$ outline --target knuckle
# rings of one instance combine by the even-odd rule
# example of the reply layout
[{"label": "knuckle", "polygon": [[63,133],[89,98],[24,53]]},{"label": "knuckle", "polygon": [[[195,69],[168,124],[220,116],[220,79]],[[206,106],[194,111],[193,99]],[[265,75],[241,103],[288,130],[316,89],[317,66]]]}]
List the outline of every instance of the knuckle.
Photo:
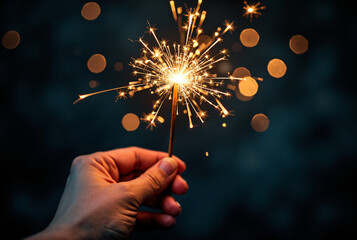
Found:
[{"label": "knuckle", "polygon": [[136,209],[140,207],[140,199],[139,199],[137,194],[133,190],[133,186],[130,185],[132,184],[123,184],[123,183],[119,185],[117,189],[118,189],[119,194],[125,203],[129,203],[130,206],[134,206],[134,209]]},{"label": "knuckle", "polygon": [[82,155],[75,158],[72,163],[71,170],[72,170],[83,167],[85,165],[92,164],[90,163],[98,162],[102,155],[102,153],[101,152],[97,152],[89,155]]},{"label": "knuckle", "polygon": [[72,163],[71,170],[73,170],[79,167],[84,164],[84,162],[88,161],[87,160],[86,156],[79,156],[75,158]]},{"label": "knuckle", "polygon": [[149,183],[150,188],[151,186],[152,191],[156,193],[159,192],[162,187],[162,184],[159,177],[154,174],[150,172],[147,172],[145,175],[146,178]]}]

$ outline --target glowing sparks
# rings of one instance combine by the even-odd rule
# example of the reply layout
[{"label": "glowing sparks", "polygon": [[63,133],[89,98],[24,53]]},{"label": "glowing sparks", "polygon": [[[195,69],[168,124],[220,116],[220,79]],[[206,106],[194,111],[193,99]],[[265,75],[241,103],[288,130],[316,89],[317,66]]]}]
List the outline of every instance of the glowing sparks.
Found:
[{"label": "glowing sparks", "polygon": [[249,18],[251,22],[253,18],[253,17],[257,17],[261,15],[262,14],[258,11],[263,10],[267,8],[265,6],[261,6],[261,3],[259,2],[255,4],[248,4],[247,1],[244,1],[244,5],[243,9],[244,11],[243,16]]},{"label": "glowing sparks", "polygon": [[[128,95],[132,97],[135,93],[145,90],[150,90],[151,94],[156,94],[158,98],[153,105],[153,111],[149,114],[143,116],[142,120],[148,123],[150,127],[154,127],[157,122],[163,123],[162,118],[158,115],[164,104],[167,100],[172,100],[176,97],[173,90],[177,87],[177,100],[187,114],[189,127],[193,128],[193,123],[192,118],[196,117],[203,123],[208,114],[200,108],[204,104],[213,106],[216,109],[224,116],[230,115],[229,111],[224,107],[220,100],[224,97],[230,97],[229,93],[219,88],[224,86],[223,81],[243,81],[243,78],[237,78],[232,76],[218,77],[210,72],[214,67],[218,63],[227,59],[227,50],[216,51],[215,55],[210,53],[214,48],[223,41],[222,36],[229,31],[234,29],[233,23],[226,22],[223,29],[219,27],[213,35],[203,42],[201,40],[202,26],[207,14],[204,10],[201,14],[199,10],[203,0],[199,0],[196,9],[190,9],[186,15],[182,15],[182,7],[176,9],[174,1],[170,1],[170,4],[173,16],[179,27],[180,39],[180,44],[174,43],[169,45],[166,40],[159,40],[156,34],[156,29],[152,27],[148,23],[148,32],[152,37],[155,43],[152,47],[143,37],[138,40],[142,47],[142,54],[140,58],[134,59],[131,63],[133,70],[133,74],[138,80],[130,82],[128,86],[120,87],[84,95],[80,95],[78,100],[75,103],[88,97],[98,94],[111,91],[118,91],[118,99],[124,98]],[[182,18],[187,15],[187,20],[186,24],[182,24]],[[176,110],[176,116],[179,112],[179,106]]]}]

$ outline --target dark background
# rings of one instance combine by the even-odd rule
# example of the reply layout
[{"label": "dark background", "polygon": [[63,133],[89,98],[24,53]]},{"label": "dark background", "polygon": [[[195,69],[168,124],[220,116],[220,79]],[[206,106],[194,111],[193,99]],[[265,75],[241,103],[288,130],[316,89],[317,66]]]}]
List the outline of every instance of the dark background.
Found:
[{"label": "dark background", "polygon": [[[224,103],[235,115],[222,120],[212,108],[208,108],[210,116],[206,124],[189,130],[185,115],[179,115],[174,152],[188,164],[184,176],[191,187],[186,195],[178,197],[183,209],[176,227],[168,231],[132,235],[134,239],[356,239],[356,173],[357,169],[356,126],[356,101],[354,49],[357,37],[356,13],[352,6],[353,1],[307,0],[297,1],[274,0],[262,2],[267,7],[262,16],[252,22],[242,17],[243,1],[207,0],[202,4],[208,15],[204,26],[206,33],[211,33],[227,19],[235,21],[237,28],[233,34],[225,37],[224,46],[231,51],[230,63],[235,67],[246,66],[253,74],[264,78],[256,97],[251,102],[242,102],[234,97]],[[87,84],[92,79],[100,82],[98,90],[124,85],[131,79],[130,58],[139,56],[139,44],[128,41],[143,36],[147,20],[158,27],[157,35],[170,40],[177,39],[176,25],[172,18],[168,0],[98,1],[103,11],[96,21],[86,21],[80,14],[85,1],[63,0],[59,1],[37,0],[32,1],[2,0],[0,4],[0,37],[11,29],[20,32],[21,44],[12,51],[0,46],[0,82],[1,196],[1,239],[16,239],[27,236],[45,228],[52,218],[62,193],[72,160],[78,155],[134,145],[151,149],[167,151],[170,104],[165,105],[162,115],[167,121],[152,131],[146,129],[143,123],[136,132],[126,132],[121,125],[122,116],[130,112],[139,115],[151,111],[153,98],[149,93],[137,94],[134,99],[114,101],[115,94],[111,93],[94,97],[73,106],[77,94],[92,91]],[[256,48],[243,48],[238,52],[232,51],[232,45],[239,40],[240,31],[251,26],[260,34],[261,40]],[[289,68],[282,80],[270,77],[265,67],[272,58],[281,58]],[[102,74],[92,74],[86,66],[88,58],[95,53],[104,54],[108,66]],[[304,55],[296,55],[289,48],[289,39],[296,34],[303,34],[309,41],[309,49]],[[250,126],[250,120],[256,113],[264,113],[270,118],[270,128],[264,133],[255,133]],[[124,64],[124,71],[116,72],[112,66],[118,61]],[[195,6],[196,2],[187,0],[188,6]],[[227,122],[227,128],[222,128],[222,122]],[[204,156],[207,150],[211,156]]]}]

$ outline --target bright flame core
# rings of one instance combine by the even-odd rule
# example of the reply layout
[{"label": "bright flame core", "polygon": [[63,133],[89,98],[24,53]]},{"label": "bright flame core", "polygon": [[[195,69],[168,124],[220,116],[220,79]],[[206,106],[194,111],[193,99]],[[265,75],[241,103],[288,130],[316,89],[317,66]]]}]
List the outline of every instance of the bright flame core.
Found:
[{"label": "bright flame core", "polygon": [[183,74],[179,73],[178,74],[174,74],[172,78],[172,82],[178,84],[183,84],[188,82],[186,78]]}]

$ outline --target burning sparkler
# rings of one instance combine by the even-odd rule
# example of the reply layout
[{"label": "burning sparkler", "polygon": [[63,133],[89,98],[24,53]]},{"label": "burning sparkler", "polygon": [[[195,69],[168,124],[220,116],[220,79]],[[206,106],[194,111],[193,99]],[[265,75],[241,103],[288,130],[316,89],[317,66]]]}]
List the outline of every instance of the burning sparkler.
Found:
[{"label": "burning sparkler", "polygon": [[233,23],[226,22],[224,30],[219,27],[212,37],[208,37],[204,43],[200,42],[200,38],[203,32],[202,26],[207,14],[205,11],[199,12],[203,0],[198,0],[198,4],[196,8],[187,10],[187,23],[183,25],[182,7],[176,8],[174,1],[170,1],[171,8],[175,21],[177,22],[180,35],[180,44],[175,43],[170,46],[167,41],[163,40],[159,41],[154,28],[149,25],[148,28],[149,32],[155,40],[155,46],[151,47],[142,37],[138,40],[143,48],[141,57],[132,61],[133,74],[137,76],[137,80],[129,83],[130,85],[78,96],[79,98],[75,103],[88,97],[102,93],[113,91],[118,91],[117,99],[133,96],[137,92],[150,89],[152,94],[156,94],[160,97],[155,102],[153,106],[153,111],[149,114],[144,116],[143,120],[148,122],[150,127],[154,127],[158,118],[158,114],[166,100],[172,100],[171,122],[169,146],[169,156],[172,156],[175,124],[176,116],[179,112],[178,103],[182,104],[187,112],[189,127],[193,128],[192,116],[195,116],[203,123],[207,113],[201,109],[200,104],[205,103],[211,105],[221,113],[224,117],[230,114],[220,101],[221,97],[229,97],[230,93],[220,90],[224,80],[245,80],[233,76],[219,77],[215,74],[209,72],[217,63],[226,60],[227,54],[227,50],[222,50],[217,54],[211,57],[210,52],[217,44],[222,42],[222,36],[229,31],[234,29]]},{"label": "burning sparkler", "polygon": [[251,5],[246,2],[248,1],[244,1],[244,5],[243,10],[244,8],[244,12],[243,16],[251,19],[249,20],[252,21],[253,17],[257,17],[261,15],[262,14],[258,11],[263,10],[267,8],[265,6],[261,6],[261,3],[259,2],[255,4],[251,4]]}]

